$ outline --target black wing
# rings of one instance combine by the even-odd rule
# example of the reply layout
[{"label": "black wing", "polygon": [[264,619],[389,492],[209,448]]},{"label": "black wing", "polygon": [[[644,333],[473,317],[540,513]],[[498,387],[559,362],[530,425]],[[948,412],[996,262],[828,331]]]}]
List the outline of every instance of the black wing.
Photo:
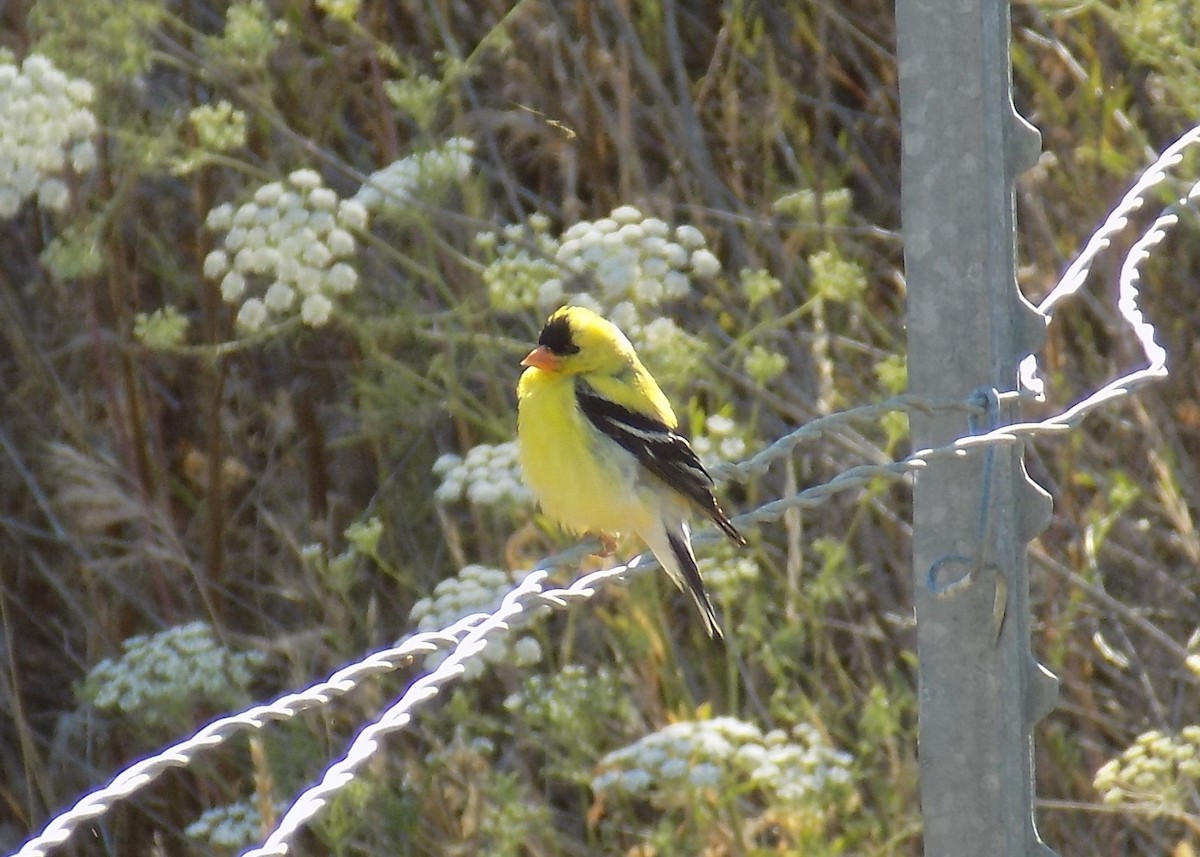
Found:
[{"label": "black wing", "polygon": [[633,455],[641,465],[704,512],[722,531],[738,544],[745,545],[746,541],[717,503],[712,491],[713,481],[686,439],[655,418],[635,412],[601,396],[585,380],[577,379],[574,392],[580,409],[593,426]]}]

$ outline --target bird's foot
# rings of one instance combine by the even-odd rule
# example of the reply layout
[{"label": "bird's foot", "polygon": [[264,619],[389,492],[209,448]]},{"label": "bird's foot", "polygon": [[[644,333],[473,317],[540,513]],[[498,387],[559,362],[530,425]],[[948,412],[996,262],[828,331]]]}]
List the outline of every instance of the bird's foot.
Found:
[{"label": "bird's foot", "polygon": [[618,539],[608,533],[599,533],[598,537],[601,543],[601,551],[599,555],[603,557],[610,557],[615,553],[618,543]]}]

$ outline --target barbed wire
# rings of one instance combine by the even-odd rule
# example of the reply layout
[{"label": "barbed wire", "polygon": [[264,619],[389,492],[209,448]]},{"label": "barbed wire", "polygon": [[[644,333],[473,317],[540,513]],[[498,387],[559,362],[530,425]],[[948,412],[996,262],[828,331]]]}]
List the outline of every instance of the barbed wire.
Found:
[{"label": "barbed wire", "polygon": [[[735,479],[742,480],[765,471],[775,461],[788,457],[796,446],[809,439],[815,439],[844,426],[856,423],[876,421],[886,414],[898,411],[915,411],[927,414],[948,410],[961,412],[966,415],[983,413],[983,409],[980,405],[964,400],[933,400],[912,394],[900,394],[879,402],[855,407],[813,419],[785,435],[744,461],[735,463],[727,462],[713,466],[710,471],[716,480]],[[1006,399],[1017,394],[1006,394]]]},{"label": "barbed wire", "polygon": [[[246,729],[260,729],[269,722],[288,719],[348,693],[369,677],[394,671],[418,656],[452,649],[436,668],[416,678],[396,703],[358,733],[343,758],[328,767],[320,782],[300,794],[262,845],[244,853],[244,857],[277,857],[288,853],[292,836],[320,811],[330,797],[353,780],[359,767],[375,753],[382,738],[409,725],[416,707],[436,697],[441,688],[465,672],[465,663],[483,651],[493,636],[508,630],[540,605],[558,609],[593,596],[600,585],[658,566],[651,554],[642,554],[629,562],[584,575],[565,588],[543,589],[548,570],[590,553],[585,544],[546,559],[506,594],[496,611],[473,613],[438,631],[420,633],[339,670],[318,684],[240,713],[215,720],[193,736],[127,768],[105,786],[80,798],[72,807],[54,818],[11,857],[43,857],[67,840],[86,821],[98,817],[170,769],[188,766],[202,751],[211,750]],[[1118,311],[1136,336],[1149,365],[1116,378],[1064,411],[1038,421],[1006,425],[981,434],[964,436],[944,446],[919,450],[898,462],[857,466],[841,472],[831,480],[768,503],[733,519],[743,526],[776,521],[790,508],[817,506],[836,493],[861,488],[879,479],[901,480],[941,457],[962,457],[983,448],[1005,446],[1068,432],[1094,410],[1166,375],[1166,353],[1155,339],[1156,331],[1138,306],[1140,266],[1179,220],[1171,210],[1157,218],[1133,245],[1123,261],[1119,278]],[[1182,150],[1200,141],[1200,124],[1176,141],[1141,175],[1038,308],[1046,312],[1082,286],[1094,260],[1142,203],[1150,189],[1159,184],[1182,159]],[[936,402],[908,394],[815,419],[781,438],[747,460],[714,468],[715,477],[744,478],[763,471],[805,440],[854,422],[870,421],[897,410],[930,412],[950,408],[978,414],[981,406],[964,401]],[[1040,398],[1045,392],[1032,355],[1021,364],[1021,384]],[[1185,206],[1200,196],[1199,182],[1176,204]],[[1025,397],[1018,391],[999,391],[1001,401]],[[713,537],[702,533],[697,542]]]}]

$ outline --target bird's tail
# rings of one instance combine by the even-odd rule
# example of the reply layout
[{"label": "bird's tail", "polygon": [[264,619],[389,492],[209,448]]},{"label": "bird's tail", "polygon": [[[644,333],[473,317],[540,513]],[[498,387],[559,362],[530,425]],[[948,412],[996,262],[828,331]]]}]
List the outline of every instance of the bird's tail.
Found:
[{"label": "bird's tail", "polygon": [[685,521],[673,526],[667,522],[658,522],[653,533],[642,533],[643,538],[677,587],[688,594],[696,604],[707,633],[711,638],[724,639],[724,634],[713,605],[704,587],[690,542],[689,528]]}]

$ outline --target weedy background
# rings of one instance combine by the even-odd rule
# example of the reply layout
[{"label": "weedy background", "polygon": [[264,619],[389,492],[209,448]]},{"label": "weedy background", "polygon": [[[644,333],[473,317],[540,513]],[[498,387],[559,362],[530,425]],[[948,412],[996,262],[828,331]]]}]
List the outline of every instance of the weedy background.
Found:
[{"label": "weedy background", "polygon": [[[536,518],[511,459],[517,365],[549,309],[570,297],[595,303],[630,331],[710,462],[743,458],[806,420],[905,388],[898,170],[899,128],[891,3],[492,2],[40,0],[0,6],[0,454],[0,843],[10,849],[127,763],[227,712],[313,681],[367,651],[489,603],[523,570],[567,541]],[[321,815],[302,854],[920,854],[907,490],[883,483],[752,533],[749,551],[705,550],[705,572],[747,667],[704,640],[671,587],[652,574],[531,627],[434,706]],[[1146,267],[1145,302],[1172,357],[1172,379],[1030,453],[1032,473],[1056,498],[1053,525],[1033,547],[1035,651],[1063,680],[1062,704],[1036,731],[1040,829],[1060,853],[1193,854],[1200,836],[1198,449],[1196,247],[1179,233]],[[1013,8],[1017,105],[1043,132],[1045,155],[1017,188],[1022,287],[1039,297],[1142,166],[1190,124],[1200,93],[1195,4],[1116,1],[1106,4],[1024,3]],[[158,781],[81,833],[77,854],[227,854],[258,840],[277,813],[413,675],[420,664]],[[1136,353],[1113,319],[1118,248],[1087,296],[1059,314],[1046,347],[1052,402],[1064,405],[1129,366]],[[722,490],[737,511],[907,450],[903,416],[807,443],[788,466]]]}]

